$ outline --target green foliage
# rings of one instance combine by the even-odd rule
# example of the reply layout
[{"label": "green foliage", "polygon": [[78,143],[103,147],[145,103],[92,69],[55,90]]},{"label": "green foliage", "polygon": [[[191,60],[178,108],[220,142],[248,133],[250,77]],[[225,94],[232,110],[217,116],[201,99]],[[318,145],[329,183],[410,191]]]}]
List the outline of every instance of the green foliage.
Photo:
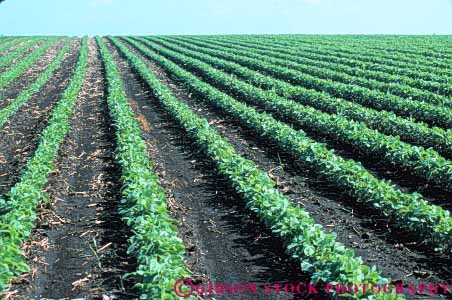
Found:
[{"label": "green foliage", "polygon": [[[299,261],[304,270],[312,273],[312,282],[388,283],[390,280],[381,276],[375,267],[369,267],[363,264],[361,258],[355,256],[354,251],[335,241],[335,235],[324,233],[321,225],[315,224],[313,219],[300,206],[292,206],[289,199],[280,193],[275,187],[275,182],[264,172],[258,169],[252,161],[243,158],[235,152],[234,147],[209,126],[207,120],[200,118],[185,104],[178,100],[164,84],[151,72],[143,61],[131,52],[115,38],[110,38],[113,42],[151,89],[154,95],[160,102],[162,106],[187,132],[196,143],[215,163],[219,173],[229,179],[234,188],[247,201],[247,207],[254,211],[273,232],[287,242],[287,251],[295,260]],[[355,299],[373,299],[374,295],[357,294],[351,296]],[[395,295],[382,294],[376,295],[380,299],[393,299]]]},{"label": "green foliage", "polygon": [[[353,84],[375,90],[419,101],[452,107],[452,100],[448,97],[435,94],[439,91],[449,95],[452,91],[452,85],[440,85],[436,82],[428,82],[415,80],[404,77],[396,76],[385,73],[362,69],[339,64],[324,60],[323,56],[297,51],[265,44],[265,46],[260,46],[253,40],[247,43],[229,39],[225,40],[221,39],[215,39],[217,45],[248,51],[250,50],[259,54],[285,61],[287,66],[317,77],[349,84]],[[400,83],[403,82],[408,84]]]},{"label": "green foliage", "polygon": [[48,82],[56,70],[60,67],[63,60],[65,56],[69,51],[71,47],[71,40],[67,40],[64,45],[57,55],[52,61],[45,71],[41,73],[37,79],[26,89],[19,94],[16,99],[0,111],[0,128],[3,127],[10,117],[16,113],[20,107],[21,107]]},{"label": "green foliage", "polygon": [[[220,40],[230,42],[248,42],[239,44],[262,50],[266,50],[270,49],[274,52],[288,54],[283,56],[288,58],[300,56],[320,61],[326,62],[325,66],[340,70],[350,75],[377,80],[386,83],[390,83],[389,89],[392,93],[394,88],[402,96],[410,97],[412,95],[406,93],[410,91],[416,94],[423,95],[430,97],[437,98],[432,93],[435,93],[449,96],[452,95],[452,85],[449,76],[420,71],[415,68],[406,69],[401,67],[397,68],[386,64],[380,64],[364,61],[368,56],[364,56],[359,59],[352,55],[344,55],[343,51],[342,53],[333,52],[332,49],[322,45],[302,45],[295,43],[288,43],[280,44],[285,40],[281,39],[265,41],[256,37],[256,38],[241,39],[219,38]],[[421,90],[427,90],[431,93],[425,93]],[[450,99],[441,98],[450,103]],[[425,60],[419,60],[420,65]],[[338,44],[335,49],[342,47]],[[355,50],[354,54],[357,54]]]},{"label": "green foliage", "polygon": [[141,292],[141,299],[160,299],[173,300],[177,297],[172,289],[175,281],[189,274],[184,265],[185,250],[182,241],[178,238],[175,223],[166,207],[167,201],[165,192],[159,183],[159,178],[152,172],[152,164],[148,157],[147,146],[141,136],[142,132],[127,99],[119,72],[112,57],[101,38],[96,38],[105,67],[108,84],[108,103],[110,114],[115,126],[117,146],[116,153],[116,159],[121,167],[122,173],[121,179],[123,183],[122,189],[121,212],[123,218],[134,234],[130,240],[129,252],[136,256],[138,265],[135,275],[139,281],[137,285]]},{"label": "green foliage", "polygon": [[1,53],[6,50],[11,48],[24,41],[26,39],[24,38],[9,38],[5,43],[0,46],[0,53]]},{"label": "green foliage", "polygon": [[21,248],[22,243],[27,239],[31,232],[36,216],[36,206],[39,201],[43,201],[47,198],[43,189],[47,182],[50,172],[55,168],[54,161],[57,155],[58,149],[70,129],[70,122],[78,94],[84,82],[88,59],[88,53],[87,38],[84,38],[82,44],[75,72],[69,85],[53,110],[47,126],[42,132],[37,149],[26,165],[23,173],[19,181],[8,193],[5,199],[0,199],[0,291],[6,289],[10,279],[28,270]]},{"label": "green foliage", "polygon": [[22,74],[34,63],[53,45],[57,42],[58,38],[52,38],[30,54],[22,59],[16,64],[12,67],[6,71],[0,74],[0,90],[3,89]]},{"label": "green foliage", "polygon": [[[375,110],[361,105],[338,98],[333,97],[324,92],[320,92],[293,85],[283,81],[263,75],[233,62],[218,58],[222,51],[196,46],[192,43],[180,40],[173,37],[149,38],[149,39],[178,52],[208,63],[216,68],[233,74],[242,79],[247,81],[260,88],[273,91],[279,95],[296,101],[302,104],[310,106],[327,113],[339,115],[352,120],[363,122],[370,128],[375,129],[387,135],[399,136],[401,140],[428,148],[432,148],[448,157],[452,157],[452,130],[445,130],[436,127],[432,128],[424,124],[400,117],[391,112]],[[170,41],[170,43],[164,41],[166,40]]]},{"label": "green foliage", "polygon": [[237,119],[246,127],[250,128],[263,137],[275,142],[280,148],[292,154],[302,163],[317,171],[333,184],[361,203],[367,203],[378,210],[397,226],[418,235],[439,251],[450,252],[452,244],[452,220],[448,211],[427,202],[418,194],[407,194],[400,191],[387,182],[377,179],[360,164],[353,161],[344,159],[327,149],[324,144],[318,143],[307,137],[304,132],[295,130],[286,124],[277,121],[267,114],[263,113],[257,113],[255,109],[237,101],[231,97],[214,88],[160,55],[129,38],[125,39],[148,57],[164,68],[170,75],[183,84],[193,95],[210,103]]},{"label": "green foliage", "polygon": [[28,50],[35,45],[42,41],[42,38],[36,37],[33,38],[28,40],[27,40],[24,45],[21,46],[12,51],[6,55],[0,57],[0,67],[3,67],[9,65],[13,60],[22,55]]},{"label": "green foliage", "polygon": [[[445,53],[450,55],[449,47],[447,43],[441,47],[441,42],[436,36],[433,41],[429,41],[429,36],[417,42],[411,40],[406,43],[401,51],[397,45],[400,45],[400,39],[393,40],[389,39],[386,41],[379,40],[376,44],[371,37],[369,39],[357,38],[355,41],[347,39],[331,39],[327,41],[322,37],[316,37],[309,39],[292,36],[287,38],[280,36],[268,36],[265,40],[269,43],[291,48],[296,48],[308,46],[330,53],[337,57],[353,58],[365,63],[371,63],[379,69],[397,74],[405,74],[413,78],[420,78],[440,82],[451,83],[446,78],[452,76],[452,72],[450,69],[450,60],[445,62],[440,58],[438,58],[437,51],[441,51],[440,57],[444,57]],[[430,47],[431,51],[427,57],[419,52],[424,52]],[[436,52],[435,59],[431,59],[431,55]],[[390,69],[383,68],[388,65]],[[396,46],[397,49],[390,50]],[[406,53],[408,48],[410,53]],[[417,48],[414,44],[418,44]]]},{"label": "green foliage", "polygon": [[209,48],[222,50],[221,58],[233,61],[249,68],[274,77],[284,80],[293,84],[326,92],[334,96],[342,98],[380,110],[385,110],[392,111],[399,115],[413,118],[420,121],[447,129],[452,128],[452,108],[437,106],[429,103],[407,99],[392,94],[366,88],[353,84],[347,84],[334,81],[330,79],[324,79],[308,74],[312,67],[304,67],[300,65],[283,60],[255,53],[255,51],[234,49],[223,46],[215,46],[213,42],[192,41],[194,44]]},{"label": "green foliage", "polygon": [[208,64],[141,39],[147,45],[157,52],[170,59],[201,77],[207,82],[247,102],[264,107],[267,111],[279,116],[284,120],[288,119],[300,126],[327,136],[332,139],[348,145],[363,153],[383,160],[400,168],[405,169],[422,178],[448,190],[452,190],[452,162],[445,159],[433,150],[427,150],[400,141],[398,137],[388,136],[369,128],[364,124],[349,120],[341,116],[331,115],[286,99],[275,94],[273,90],[265,91],[222,72]]}]

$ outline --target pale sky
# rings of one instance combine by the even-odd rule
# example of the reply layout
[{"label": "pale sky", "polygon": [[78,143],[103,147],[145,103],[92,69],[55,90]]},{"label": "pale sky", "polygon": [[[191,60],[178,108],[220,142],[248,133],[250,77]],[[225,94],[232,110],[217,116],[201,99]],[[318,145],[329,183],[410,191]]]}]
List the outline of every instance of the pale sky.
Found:
[{"label": "pale sky", "polygon": [[452,0],[446,0],[146,0],[5,0],[0,6],[0,35],[30,35],[35,34],[54,35],[141,34],[199,34],[274,33],[349,34],[452,34]]}]

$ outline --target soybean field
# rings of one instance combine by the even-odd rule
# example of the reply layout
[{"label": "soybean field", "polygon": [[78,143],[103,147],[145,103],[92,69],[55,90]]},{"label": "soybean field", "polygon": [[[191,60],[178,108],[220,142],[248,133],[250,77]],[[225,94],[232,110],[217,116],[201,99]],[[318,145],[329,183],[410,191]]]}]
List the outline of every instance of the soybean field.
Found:
[{"label": "soybean field", "polygon": [[[0,36],[0,294],[3,299],[246,299],[442,299],[452,299],[452,216],[452,43],[449,36],[337,35],[182,35],[174,36],[117,36],[95,37],[31,36]],[[237,288],[209,291],[211,284],[255,283],[258,289],[244,296]],[[390,286],[391,290],[360,289],[343,291],[324,286],[338,284]],[[319,286],[315,295],[296,288],[298,282]],[[276,283],[287,288],[278,294]],[[176,286],[185,277],[185,286]]]}]

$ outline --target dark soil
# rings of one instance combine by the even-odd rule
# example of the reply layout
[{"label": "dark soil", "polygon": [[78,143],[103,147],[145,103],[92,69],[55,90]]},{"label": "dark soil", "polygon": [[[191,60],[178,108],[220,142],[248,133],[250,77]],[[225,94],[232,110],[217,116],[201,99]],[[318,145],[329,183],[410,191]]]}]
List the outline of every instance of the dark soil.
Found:
[{"label": "dark soil", "polygon": [[310,213],[317,223],[324,225],[327,231],[334,231],[338,236],[338,240],[347,246],[355,249],[356,253],[361,256],[366,264],[378,266],[385,276],[390,276],[395,281],[401,281],[405,283],[436,282],[448,281],[452,275],[448,267],[449,259],[429,252],[419,245],[415,245],[411,239],[398,232],[391,230],[384,218],[363,207],[358,207],[353,202],[330,185],[301,166],[296,164],[290,156],[278,150],[276,146],[262,140],[252,132],[243,128],[233,120],[209,106],[192,98],[158,66],[148,61],[149,66],[163,82],[167,83],[176,95],[201,116],[206,118],[223,136],[227,137],[241,155],[256,162],[259,167],[267,171],[279,184],[280,190],[284,192],[296,203],[300,204]]},{"label": "dark soil", "polygon": [[[391,180],[394,185],[403,192],[410,193],[417,192],[423,194],[425,200],[435,204],[440,205],[444,208],[450,210],[452,209],[452,191],[445,190],[441,187],[435,186],[435,184],[429,183],[424,179],[419,176],[413,175],[408,170],[404,170],[399,167],[389,164],[383,160],[381,156],[373,157],[361,152],[352,146],[333,140],[330,136],[324,135],[320,132],[311,130],[305,126],[296,125],[297,121],[292,120],[278,114],[277,111],[273,111],[257,107],[256,109],[261,112],[271,113],[275,118],[284,122],[292,124],[294,128],[303,130],[314,140],[327,144],[329,149],[333,149],[341,156],[347,159],[351,159],[359,162],[376,177]],[[237,99],[247,101],[247,99],[242,99],[236,95],[231,95]]]},{"label": "dark soil", "polygon": [[[22,52],[22,54],[15,58],[8,64],[4,66],[0,67],[0,73],[1,73],[8,69],[12,66],[14,65],[23,58],[30,54],[31,53],[45,43],[43,39],[36,44],[31,47],[29,47],[26,51]],[[16,46],[12,49],[10,49],[9,48],[8,53],[13,51],[17,48],[23,45],[21,42],[20,46]]]},{"label": "dark soil", "polygon": [[[78,99],[74,116],[71,121],[72,129],[59,149],[55,171],[51,174],[46,190],[51,198],[49,202],[40,204],[36,227],[29,241],[23,246],[32,271],[15,279],[8,294],[10,300],[48,299],[137,300],[139,292],[133,288],[134,280],[123,276],[136,269],[136,260],[127,253],[128,239],[132,234],[119,216],[120,184],[120,170],[114,159],[115,137],[106,101],[106,83],[104,71],[94,40],[89,39],[90,59],[87,77]],[[297,262],[285,254],[285,244],[262,223],[223,177],[218,176],[214,165],[176,122],[166,113],[150,90],[113,46],[107,42],[121,73],[129,101],[142,128],[154,169],[167,193],[169,208],[178,225],[179,234],[186,248],[186,266],[194,283],[243,283],[264,284],[309,282],[312,278],[301,269]],[[417,238],[393,229],[385,218],[370,208],[359,205],[291,156],[216,109],[190,95],[180,83],[171,79],[165,71],[129,47],[144,60],[161,81],[169,86],[173,93],[233,144],[238,154],[253,161],[274,180],[278,189],[292,200],[292,204],[302,206],[328,232],[335,232],[338,240],[361,256],[365,264],[377,266],[384,276],[391,277],[394,283],[415,284],[448,282],[452,276],[449,257],[433,253]],[[51,110],[70,80],[78,55],[79,39],[61,67],[46,86],[39,92],[1,129],[0,152],[0,195],[4,195],[17,181],[25,162],[35,150],[41,130],[46,126]],[[389,167],[309,131],[314,139],[325,142],[345,157],[363,160],[363,164],[378,176],[394,179],[404,191],[419,190],[429,195],[441,204],[452,196],[430,186],[418,186],[424,184],[405,172]],[[6,91],[11,100],[41,72],[56,53],[59,45],[54,47]],[[203,299],[317,299],[326,299],[325,295],[264,294],[262,287],[257,294],[247,297],[242,294],[208,296]],[[423,294],[408,299],[452,299],[451,293],[442,298]]]},{"label": "dark soil", "polygon": [[348,145],[333,141],[328,137],[320,135],[314,132],[305,130],[305,131],[309,136],[318,141],[326,144],[328,148],[333,149],[337,154],[346,159],[351,159],[361,163],[368,171],[376,177],[381,179],[390,180],[395,187],[405,193],[414,193],[416,192],[422,194],[423,198],[433,204],[438,205],[448,210],[452,210],[452,202],[449,200],[452,199],[452,192],[445,190],[441,187],[435,185],[435,184],[426,182],[426,180],[418,176],[414,175],[408,170],[400,169],[402,168],[389,164],[380,157],[372,157],[354,149]]},{"label": "dark soil", "polygon": [[78,57],[78,43],[74,47],[72,53],[64,61],[60,69],[57,70],[51,80],[37,93],[31,97],[27,103],[18,110],[0,130],[1,139],[0,140],[0,195],[6,193],[19,179],[20,173],[27,160],[36,148],[40,132],[45,128],[52,109],[54,105],[59,99],[69,82]]},{"label": "dark soil", "polygon": [[[149,146],[151,155],[164,188],[168,191],[169,205],[179,222],[179,233],[186,246],[188,267],[193,274],[192,278],[200,282],[252,282],[260,285],[269,282],[306,282],[310,279],[301,271],[300,267],[284,254],[284,244],[279,240],[274,238],[268,229],[264,227],[258,219],[245,208],[244,203],[223,178],[219,178],[214,171],[214,167],[204,154],[200,153],[184,133],[159,106],[158,102],[140,82],[130,68],[111,46],[115,59],[119,64],[130,102],[144,130],[144,136]],[[255,299],[281,299],[282,296],[258,294]]]},{"label": "dark soil", "polygon": [[[18,78],[12,82],[9,86],[5,88],[0,91],[0,110],[4,108],[12,102],[19,94],[30,86],[47,67],[51,62],[57,54],[64,44],[64,42],[60,41],[51,47],[44,55],[39,58],[35,64]],[[66,54],[66,59],[70,54]],[[74,46],[75,49],[75,42],[73,42]]]},{"label": "dark soil", "polygon": [[[4,50],[0,53],[3,57],[4,56],[13,51],[19,47],[23,46],[25,42],[25,40],[24,40],[20,42],[19,43]],[[7,42],[1,43],[0,47],[1,46],[4,46],[5,44],[11,42],[9,41]]]},{"label": "dark soil", "polygon": [[[72,123],[72,129],[60,149],[55,173],[50,177],[47,189],[51,198],[51,205],[41,206],[39,223],[29,244],[29,259],[34,269],[33,273],[23,277],[20,292],[15,299],[128,299],[135,297],[131,288],[133,282],[122,279],[123,274],[135,270],[135,260],[126,254],[128,233],[118,214],[118,208],[120,193],[119,170],[114,161],[114,131],[109,122],[108,109],[106,102],[103,69],[94,40],[89,40],[90,51],[89,66],[86,80],[79,97]],[[44,243],[36,241],[44,241],[45,247],[39,247]]]}]

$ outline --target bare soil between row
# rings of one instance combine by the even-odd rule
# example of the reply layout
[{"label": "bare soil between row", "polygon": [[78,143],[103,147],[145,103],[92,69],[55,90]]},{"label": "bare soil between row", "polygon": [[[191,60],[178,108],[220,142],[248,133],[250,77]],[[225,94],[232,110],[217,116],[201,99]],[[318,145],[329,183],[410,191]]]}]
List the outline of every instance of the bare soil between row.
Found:
[{"label": "bare soil between row", "polygon": [[[16,279],[10,289],[12,299],[138,299],[133,277],[124,278],[125,274],[136,270],[135,259],[127,252],[128,238],[132,234],[119,216],[120,198],[120,170],[114,161],[115,141],[114,128],[108,112],[105,74],[95,41],[90,39],[90,59],[88,73],[71,122],[72,129],[59,151],[56,170],[52,174],[46,189],[51,197],[50,204],[40,206],[37,226],[29,242],[24,246],[33,271]],[[267,283],[287,283],[310,282],[310,276],[302,270],[297,262],[285,254],[285,243],[273,235],[245,205],[244,201],[231,187],[225,178],[218,176],[213,164],[163,109],[148,87],[131,68],[115,47],[107,42],[120,70],[129,102],[141,126],[154,168],[167,192],[169,209],[178,222],[179,234],[186,247],[186,263],[194,283],[254,283],[261,286]],[[232,143],[238,153],[253,161],[276,181],[278,189],[290,198],[294,205],[301,205],[327,231],[335,232],[339,241],[352,248],[369,265],[377,265],[382,274],[404,284],[437,283],[447,282],[452,276],[449,266],[449,258],[429,252],[405,235],[391,229],[385,220],[373,211],[357,205],[325,181],[295,162],[293,158],[218,110],[190,95],[182,85],[173,79],[158,66],[130,47],[137,54],[144,59],[151,70],[186,104]],[[16,114],[2,130],[0,153],[5,162],[0,162],[0,191],[3,195],[15,183],[27,159],[34,151],[40,131],[44,128],[51,109],[70,78],[77,56],[75,47],[53,80]],[[253,299],[308,299],[307,294],[284,298],[276,294],[261,294],[253,295]],[[242,299],[244,295],[232,295],[227,299]],[[326,299],[324,294],[312,296],[316,299]],[[418,300],[433,295],[416,295]]]}]

